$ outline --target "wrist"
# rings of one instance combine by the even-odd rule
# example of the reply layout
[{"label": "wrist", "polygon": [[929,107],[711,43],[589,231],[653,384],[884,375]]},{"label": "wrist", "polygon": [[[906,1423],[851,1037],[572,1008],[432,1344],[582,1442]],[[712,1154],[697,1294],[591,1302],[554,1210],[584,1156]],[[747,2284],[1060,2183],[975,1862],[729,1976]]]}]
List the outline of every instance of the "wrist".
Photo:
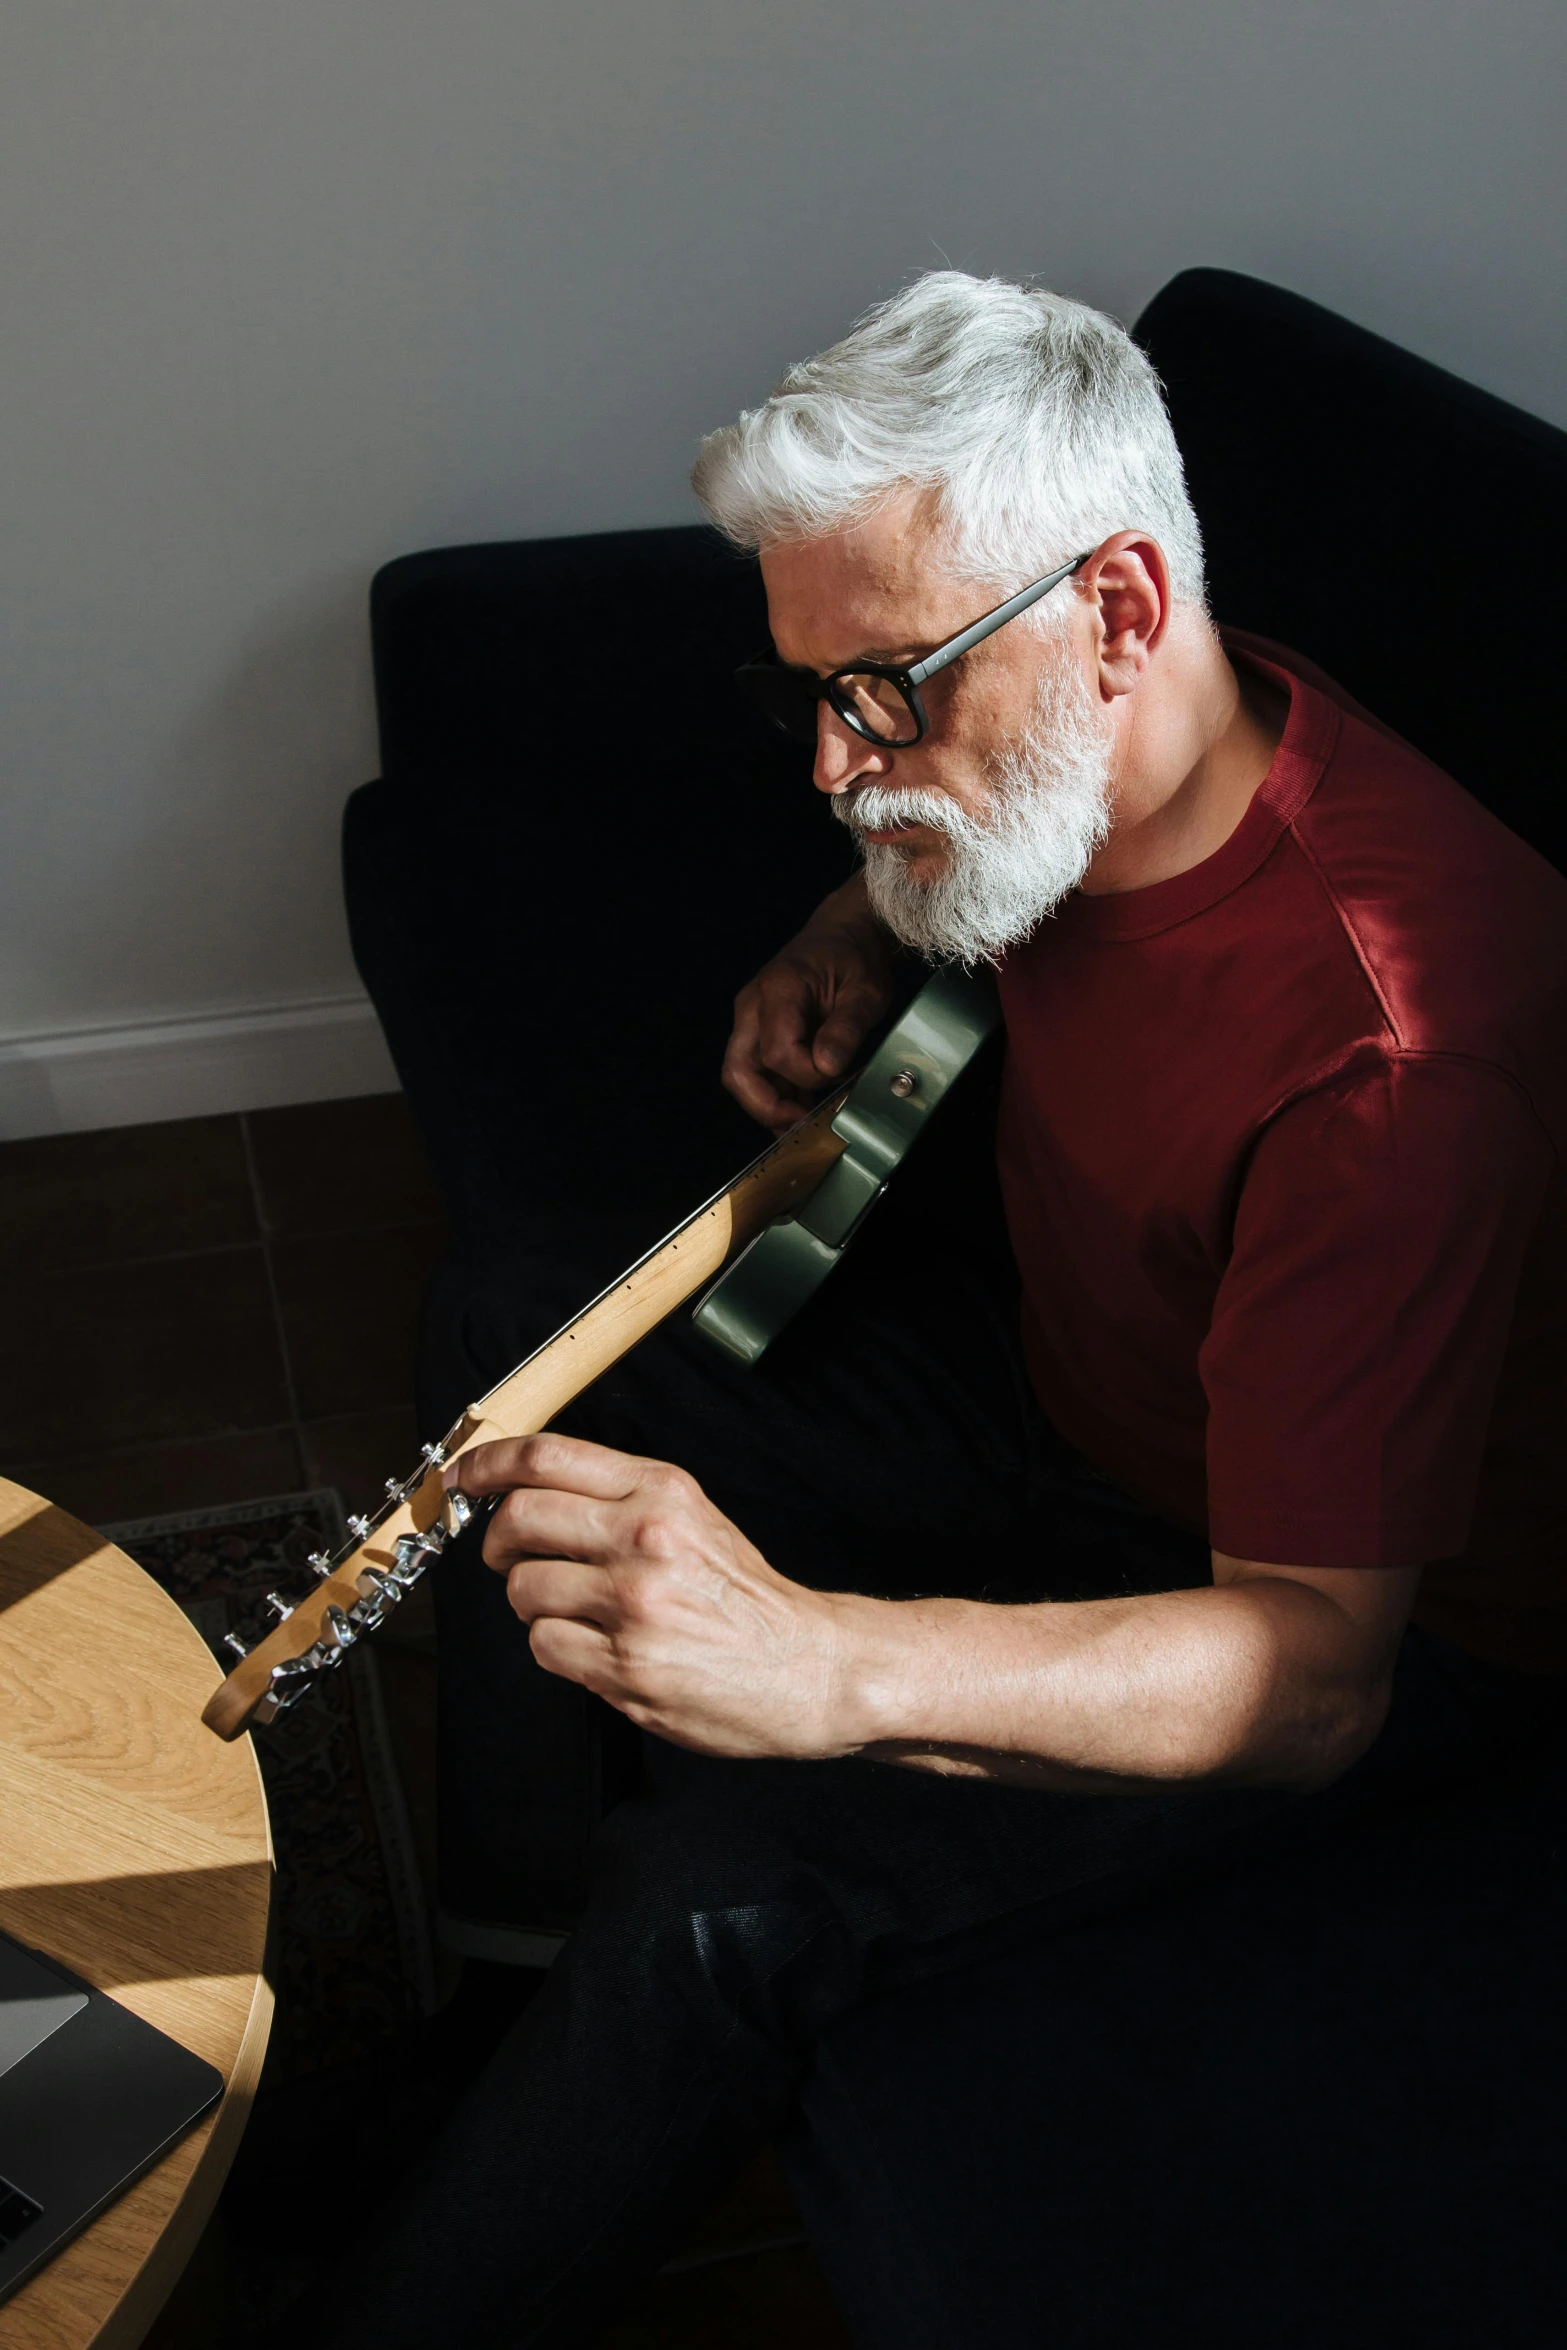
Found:
[{"label": "wrist", "polygon": [[829,1706],[828,1742],[832,1752],[848,1755],[892,1740],[941,1736],[939,1724],[943,1642],[940,1617],[953,1603],[938,1601],[886,1601],[855,1594],[829,1594],[834,1628],[834,1674]]}]

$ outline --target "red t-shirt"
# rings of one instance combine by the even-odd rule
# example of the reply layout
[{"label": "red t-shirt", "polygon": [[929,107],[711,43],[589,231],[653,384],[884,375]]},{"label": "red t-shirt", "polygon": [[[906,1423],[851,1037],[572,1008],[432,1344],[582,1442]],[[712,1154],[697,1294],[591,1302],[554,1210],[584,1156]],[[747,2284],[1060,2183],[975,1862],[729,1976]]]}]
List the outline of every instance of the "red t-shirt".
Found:
[{"label": "red t-shirt", "polygon": [[1008,1044],[998,1151],[1010,1229],[1023,1280],[1025,1351],[1042,1404],[1062,1433],[1114,1480],[1231,1557],[1336,1568],[1427,1563],[1415,1619],[1482,1655],[1536,1670],[1567,1670],[1567,883],[1473,799],[1293,654],[1231,637],[1229,648],[1289,689],[1291,715],[1268,775],[1231,839],[1193,870],[1136,892],[1070,898],[1002,968]]}]

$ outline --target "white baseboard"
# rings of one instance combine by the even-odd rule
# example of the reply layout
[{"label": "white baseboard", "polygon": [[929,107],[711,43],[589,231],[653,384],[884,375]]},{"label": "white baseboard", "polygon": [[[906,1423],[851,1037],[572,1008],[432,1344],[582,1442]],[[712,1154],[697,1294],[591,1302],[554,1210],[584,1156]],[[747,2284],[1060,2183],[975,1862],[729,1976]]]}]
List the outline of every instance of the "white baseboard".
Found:
[{"label": "white baseboard", "polygon": [[140,1023],[0,1039],[0,1140],[217,1114],[395,1090],[397,1077],[369,999],[357,994],[209,1015],[183,1015]]}]

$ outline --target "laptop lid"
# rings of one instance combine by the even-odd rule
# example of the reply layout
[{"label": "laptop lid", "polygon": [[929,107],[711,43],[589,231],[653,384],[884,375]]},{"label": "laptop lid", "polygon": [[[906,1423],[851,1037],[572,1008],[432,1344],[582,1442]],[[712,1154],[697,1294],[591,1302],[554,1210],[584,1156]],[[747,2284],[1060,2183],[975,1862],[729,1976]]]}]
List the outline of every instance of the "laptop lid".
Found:
[{"label": "laptop lid", "polygon": [[223,2076],[213,2067],[47,1957],[0,1934],[0,2300],[7,2296],[160,2157],[222,2095]]}]

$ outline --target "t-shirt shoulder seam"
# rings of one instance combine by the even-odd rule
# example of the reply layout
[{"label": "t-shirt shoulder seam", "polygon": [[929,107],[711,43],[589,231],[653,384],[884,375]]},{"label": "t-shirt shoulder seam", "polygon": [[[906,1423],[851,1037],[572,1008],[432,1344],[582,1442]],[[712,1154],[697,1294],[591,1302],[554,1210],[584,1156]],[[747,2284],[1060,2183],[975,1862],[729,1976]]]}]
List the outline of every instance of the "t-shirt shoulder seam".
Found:
[{"label": "t-shirt shoulder seam", "polygon": [[1560,1156],[1558,1142],[1531,1091],[1516,1071],[1494,1057],[1444,1048],[1401,1046],[1376,1038],[1358,1038],[1305,1072],[1265,1110],[1259,1123],[1265,1127],[1303,1101],[1354,1071],[1357,1061],[1364,1063],[1367,1076],[1400,1063],[1409,1065],[1438,1063],[1482,1073],[1496,1080],[1518,1099],[1546,1144],[1553,1160]]},{"label": "t-shirt shoulder seam", "polygon": [[1343,899],[1326,867],[1305,838],[1297,817],[1291,817],[1287,828],[1289,837],[1318,881],[1382,1015],[1396,1051],[1404,1051],[1406,1044],[1405,1037],[1369,951]]},{"label": "t-shirt shoulder seam", "polygon": [[1388,1059],[1408,1063],[1440,1063],[1486,1074],[1496,1079],[1519,1099],[1548,1146],[1553,1159],[1560,1155],[1557,1139],[1528,1086],[1519,1073],[1504,1062],[1486,1054],[1471,1053],[1445,1047],[1398,1047],[1389,1054]]}]

